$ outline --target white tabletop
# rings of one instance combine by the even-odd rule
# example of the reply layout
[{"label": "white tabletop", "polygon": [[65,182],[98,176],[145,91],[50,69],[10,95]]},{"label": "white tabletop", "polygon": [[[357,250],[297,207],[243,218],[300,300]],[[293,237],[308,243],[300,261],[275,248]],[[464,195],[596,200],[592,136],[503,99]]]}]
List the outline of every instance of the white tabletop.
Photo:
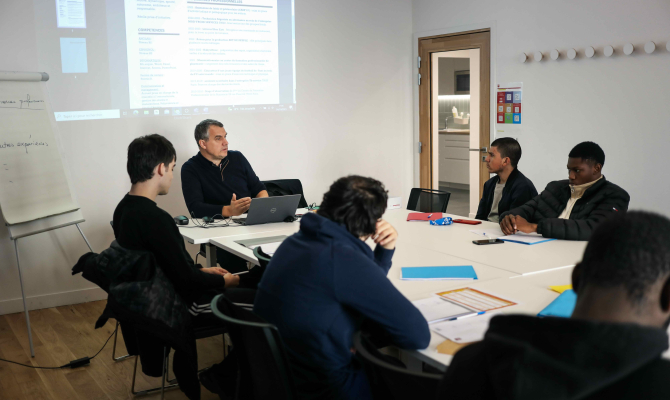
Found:
[{"label": "white tabletop", "polygon": [[[587,243],[583,241],[575,241],[557,240],[531,245],[507,242],[503,244],[485,245],[474,245],[472,241],[486,238],[470,232],[470,230],[499,230],[498,225],[490,222],[483,222],[478,225],[455,224],[444,226],[435,226],[426,221],[407,221],[407,215],[413,211],[403,210],[390,210],[384,216],[398,231],[403,240],[414,245],[492,266],[519,274],[523,274],[574,265],[580,260]],[[453,218],[466,218],[448,214],[444,214]]]},{"label": "white tabletop", "polygon": [[[287,227],[292,226],[297,230],[299,226],[299,222],[288,223],[284,222],[254,225],[251,226],[241,225],[231,221],[227,226],[215,226],[224,224],[223,220],[217,220],[211,227],[205,228],[200,227],[202,220],[198,219],[189,221],[189,225],[179,227],[180,233],[189,243],[196,244],[205,244],[210,243],[211,239],[241,235],[245,235],[257,233],[270,232],[287,229]],[[298,216],[308,211],[305,209],[298,209],[297,212]],[[238,218],[244,218],[247,214],[243,214]]]},{"label": "white tabletop", "polygon": [[[501,309],[499,313],[506,313],[536,315],[558,297],[558,293],[548,288],[550,286],[571,284],[571,275],[573,267],[558,269],[525,276],[518,275],[491,280],[485,280],[454,285],[449,289],[454,289],[462,287],[472,287],[517,303],[516,305]],[[437,352],[437,346],[447,340],[431,330],[431,340],[428,348],[422,350],[409,352],[422,361],[442,370],[446,370],[453,356]],[[429,297],[437,291],[428,291],[422,295],[411,298],[413,300]]]}]

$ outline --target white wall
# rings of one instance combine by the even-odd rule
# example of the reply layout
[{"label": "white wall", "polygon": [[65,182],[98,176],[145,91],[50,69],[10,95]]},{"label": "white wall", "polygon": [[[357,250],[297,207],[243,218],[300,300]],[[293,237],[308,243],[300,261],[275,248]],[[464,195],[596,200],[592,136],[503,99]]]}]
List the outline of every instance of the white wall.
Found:
[{"label": "white wall", "polygon": [[[319,203],[328,187],[337,177],[353,173],[375,177],[385,183],[391,195],[407,197],[412,184],[412,89],[410,77],[413,65],[411,60],[412,10],[410,0],[359,1],[297,0],[296,8],[297,111],[293,113],[236,114],[222,121],[228,130],[231,148],[244,153],[261,179],[301,178],[308,201]],[[63,157],[73,179],[74,190],[87,220],[82,226],[96,252],[105,249],[114,238],[109,224],[115,206],[130,187],[125,170],[127,144],[135,137],[154,132],[167,136],[178,150],[178,167],[197,151],[192,131],[199,119],[185,117],[179,120],[158,118],[67,122],[58,124],[64,151]],[[99,290],[79,276],[71,277],[70,268],[87,249],[75,227],[64,229],[19,240],[26,289],[31,309],[85,301],[103,297]],[[0,7],[0,70],[40,71],[35,41],[32,1],[4,0]],[[19,281],[13,247],[5,227],[0,229],[0,314],[21,311]],[[173,215],[187,214],[181,191],[180,176],[177,172],[170,194],[159,199],[158,204]]]},{"label": "white wall", "polygon": [[[658,0],[639,2],[611,1],[603,0],[543,2],[528,0],[514,0],[503,2],[492,0],[469,1],[413,0],[413,32],[422,32],[496,21],[497,83],[522,81],[524,85],[521,133],[518,137],[524,151],[519,167],[541,191],[549,181],[567,178],[566,167],[567,155],[573,146],[581,141],[592,140],[601,145],[606,154],[604,173],[607,178],[627,190],[631,196],[631,208],[652,210],[670,215],[667,207],[670,189],[664,178],[670,121],[668,106],[670,102],[670,53],[664,48],[670,37],[670,2]],[[551,61],[548,52],[555,48],[565,53],[571,46],[580,51],[578,59]],[[531,55],[535,50],[545,53],[545,61],[522,64],[516,60],[521,52]],[[657,51],[651,55],[644,53],[643,46],[649,39],[657,43]],[[637,49],[632,56],[622,56],[622,46],[630,41]],[[609,44],[615,47],[615,55],[609,59],[601,55],[603,47]],[[584,58],[583,48],[593,46],[597,52],[593,59]]]}]

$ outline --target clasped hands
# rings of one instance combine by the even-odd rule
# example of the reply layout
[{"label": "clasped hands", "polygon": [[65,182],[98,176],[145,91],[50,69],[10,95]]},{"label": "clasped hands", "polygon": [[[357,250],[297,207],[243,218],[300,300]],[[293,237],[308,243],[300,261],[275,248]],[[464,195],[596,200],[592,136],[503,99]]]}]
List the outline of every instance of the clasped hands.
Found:
[{"label": "clasped hands", "polygon": [[532,233],[537,232],[537,224],[530,223],[525,219],[521,216],[507,215],[499,222],[502,232],[506,235],[510,235],[514,234],[518,232],[528,233]]}]

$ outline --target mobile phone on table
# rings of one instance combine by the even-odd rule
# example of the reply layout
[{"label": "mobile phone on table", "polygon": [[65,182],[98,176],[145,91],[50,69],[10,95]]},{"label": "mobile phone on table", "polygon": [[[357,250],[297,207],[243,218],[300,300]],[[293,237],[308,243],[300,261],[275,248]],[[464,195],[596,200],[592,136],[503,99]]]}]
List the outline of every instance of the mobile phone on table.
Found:
[{"label": "mobile phone on table", "polygon": [[496,241],[491,241],[487,239],[483,240],[473,240],[473,243],[477,245],[483,245],[496,244],[500,244],[504,243],[504,241],[499,239],[494,240]]}]

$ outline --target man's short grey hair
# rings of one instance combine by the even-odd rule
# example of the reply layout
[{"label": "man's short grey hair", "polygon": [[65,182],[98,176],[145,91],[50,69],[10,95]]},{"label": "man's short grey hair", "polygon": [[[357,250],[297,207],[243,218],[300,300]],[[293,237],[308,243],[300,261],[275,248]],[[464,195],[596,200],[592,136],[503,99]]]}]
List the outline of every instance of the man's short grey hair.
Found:
[{"label": "man's short grey hair", "polygon": [[203,140],[207,141],[209,139],[209,135],[208,131],[210,126],[213,125],[220,127],[224,127],[222,123],[216,120],[210,119],[205,119],[198,124],[195,129],[195,139],[197,144],[199,145],[199,140]]}]

